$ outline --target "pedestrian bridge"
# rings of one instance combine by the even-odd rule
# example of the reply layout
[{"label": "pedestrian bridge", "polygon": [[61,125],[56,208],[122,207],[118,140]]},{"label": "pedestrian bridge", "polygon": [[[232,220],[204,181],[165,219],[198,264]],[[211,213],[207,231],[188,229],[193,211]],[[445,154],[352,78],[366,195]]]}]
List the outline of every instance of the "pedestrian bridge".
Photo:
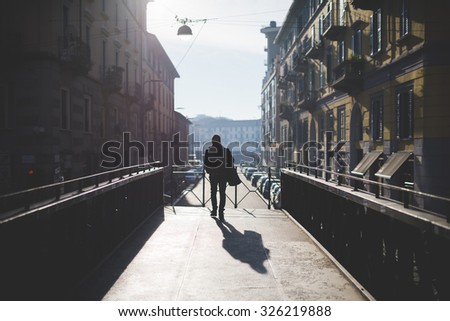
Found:
[{"label": "pedestrian bridge", "polygon": [[77,294],[79,299],[88,300],[303,300],[366,300],[371,297],[328,254],[325,250],[314,241],[307,232],[281,211],[262,209],[226,209],[226,218],[224,222],[211,218],[207,208],[197,207],[175,207],[161,208],[87,280]]},{"label": "pedestrian bridge", "polygon": [[297,170],[284,170],[281,176],[283,210],[274,210],[244,183],[235,188],[227,188],[228,199],[224,223],[209,216],[208,186],[203,179],[188,189],[181,199],[165,202],[166,194],[179,186],[174,184],[166,191],[164,182],[173,178],[173,174],[149,164],[116,170],[11,194],[0,196],[0,253],[2,257],[0,299],[5,300],[360,300],[383,299],[448,300],[450,296],[450,256],[450,218],[416,210],[405,197],[402,205],[382,197],[379,192],[373,195],[355,187],[345,186],[341,178],[323,180],[315,170],[314,176]]}]

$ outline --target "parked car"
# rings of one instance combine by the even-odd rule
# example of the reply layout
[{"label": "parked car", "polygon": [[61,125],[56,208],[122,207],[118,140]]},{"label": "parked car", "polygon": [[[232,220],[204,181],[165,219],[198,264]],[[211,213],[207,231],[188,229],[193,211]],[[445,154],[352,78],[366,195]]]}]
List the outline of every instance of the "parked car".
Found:
[{"label": "parked car", "polygon": [[270,195],[270,189],[272,185],[273,184],[278,183],[279,185],[280,181],[281,180],[274,178],[273,178],[270,180],[267,179],[264,184],[263,191],[262,189],[262,194],[264,198],[269,199]]},{"label": "parked car", "polygon": [[248,168],[245,174],[245,176],[249,181],[251,177],[251,176],[253,173],[258,171],[257,168]]},{"label": "parked car", "polygon": [[282,192],[281,188],[282,187],[278,188],[274,194],[272,201],[273,207],[279,209],[280,209],[282,204],[281,199],[281,192]]},{"label": "parked car", "polygon": [[262,190],[265,182],[268,178],[268,175],[264,175],[260,177],[257,183],[257,189],[261,194],[262,192]]},{"label": "parked car", "polygon": [[255,187],[257,186],[257,183],[260,177],[264,175],[266,175],[266,173],[264,172],[254,172],[251,177],[251,185]]}]

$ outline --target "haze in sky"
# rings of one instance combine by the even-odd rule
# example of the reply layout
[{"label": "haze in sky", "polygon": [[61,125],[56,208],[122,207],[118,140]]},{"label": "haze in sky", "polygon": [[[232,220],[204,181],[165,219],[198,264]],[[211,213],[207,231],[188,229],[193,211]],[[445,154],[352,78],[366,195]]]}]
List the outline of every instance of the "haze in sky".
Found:
[{"label": "haze in sky", "polygon": [[[280,27],[293,0],[155,0],[148,5],[148,31],[156,35],[180,74],[180,78],[175,80],[175,108],[189,118],[201,114],[217,117],[225,117],[237,120],[244,119],[260,119],[261,90],[262,82],[266,68],[264,67],[266,39],[259,29],[269,25],[270,21],[276,21]],[[176,16],[181,19],[200,20],[207,19],[203,21],[188,23],[194,33],[190,41],[182,41],[177,35],[177,30],[182,24],[176,20]]]}]

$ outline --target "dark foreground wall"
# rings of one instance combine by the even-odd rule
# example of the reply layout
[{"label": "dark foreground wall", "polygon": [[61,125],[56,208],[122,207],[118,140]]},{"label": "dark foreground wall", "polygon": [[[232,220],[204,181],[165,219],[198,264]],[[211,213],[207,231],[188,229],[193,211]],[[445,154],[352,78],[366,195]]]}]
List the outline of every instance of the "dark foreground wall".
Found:
[{"label": "dark foreground wall", "polygon": [[[70,298],[70,293],[79,282],[145,220],[163,205],[163,169],[154,169],[138,172],[116,173],[117,177],[111,177],[105,182],[98,181],[93,185],[80,185],[73,191],[69,192],[72,182],[64,185],[65,190],[52,201],[41,201],[42,205],[38,203],[27,204],[13,215],[7,215],[5,208],[17,201],[18,197],[23,197],[23,193],[19,195],[1,198],[0,225],[0,274],[2,279],[0,289],[0,300],[62,300]],[[27,195],[27,199],[39,193],[47,194],[56,187],[42,188]]]}]

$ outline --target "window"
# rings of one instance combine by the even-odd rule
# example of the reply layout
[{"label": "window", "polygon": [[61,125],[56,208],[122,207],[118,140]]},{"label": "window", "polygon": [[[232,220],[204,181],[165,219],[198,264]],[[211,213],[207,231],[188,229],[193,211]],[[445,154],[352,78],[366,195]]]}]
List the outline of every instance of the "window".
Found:
[{"label": "window", "polygon": [[399,29],[400,33],[400,38],[401,38],[409,34],[410,30],[409,8],[409,1],[407,0],[402,0],[401,3],[400,21],[400,25]]},{"label": "window", "polygon": [[397,93],[396,114],[396,133],[398,139],[408,139],[413,138],[414,123],[413,94],[413,88],[414,87],[410,86],[405,88],[399,89]]},{"label": "window", "polygon": [[318,122],[318,142],[324,143],[325,127],[325,117],[324,113],[320,113],[319,115]]},{"label": "window", "polygon": [[69,91],[66,89],[61,89],[61,128],[64,129],[70,129],[70,98]]},{"label": "window", "polygon": [[102,68],[103,78],[105,78],[106,74],[106,42],[104,39],[102,42]]},{"label": "window", "polygon": [[358,28],[359,29],[354,30],[354,34],[352,36],[352,48],[353,54],[355,58],[362,58],[362,30]]},{"label": "window", "polygon": [[1,87],[0,85],[0,128],[7,128],[7,120],[8,116],[7,103],[7,98],[6,87]]},{"label": "window", "polygon": [[370,108],[370,121],[371,133],[373,141],[382,141],[383,139],[384,126],[383,115],[384,111],[383,98],[383,94],[378,94],[371,97]]},{"label": "window", "polygon": [[128,93],[129,93],[129,65],[128,61],[125,65],[125,92]]},{"label": "window", "polygon": [[338,123],[338,127],[337,140],[340,141],[345,141],[346,139],[346,123],[345,110],[345,106],[342,106],[338,108],[338,120],[337,118]]},{"label": "window", "polygon": [[323,69],[323,63],[321,60],[320,65],[320,69],[319,74],[320,72],[319,79],[319,85],[320,89],[323,89],[324,88],[324,84]]},{"label": "window", "polygon": [[87,132],[91,132],[92,124],[91,125],[92,120],[92,116],[91,97],[89,96],[85,96],[84,99],[84,131]]},{"label": "window", "polygon": [[334,132],[334,117],[333,110],[328,110],[326,114],[326,118],[327,122],[326,127],[328,132],[329,131]]},{"label": "window", "polygon": [[86,42],[87,46],[90,47],[91,41],[91,30],[90,26],[86,26],[85,28],[85,32]]},{"label": "window", "polygon": [[331,47],[328,47],[327,50],[327,83],[330,84],[333,82],[333,63],[332,59],[333,59],[332,51]]},{"label": "window", "polygon": [[371,54],[373,55],[381,51],[382,41],[382,22],[381,9],[377,9],[374,13],[370,18],[370,28],[371,50]]},{"label": "window", "polygon": [[322,38],[324,29],[323,31],[323,21],[324,17],[322,14],[319,18],[319,42]]},{"label": "window", "polygon": [[343,40],[338,42],[338,64],[340,64],[344,62],[345,60],[345,41]]}]

